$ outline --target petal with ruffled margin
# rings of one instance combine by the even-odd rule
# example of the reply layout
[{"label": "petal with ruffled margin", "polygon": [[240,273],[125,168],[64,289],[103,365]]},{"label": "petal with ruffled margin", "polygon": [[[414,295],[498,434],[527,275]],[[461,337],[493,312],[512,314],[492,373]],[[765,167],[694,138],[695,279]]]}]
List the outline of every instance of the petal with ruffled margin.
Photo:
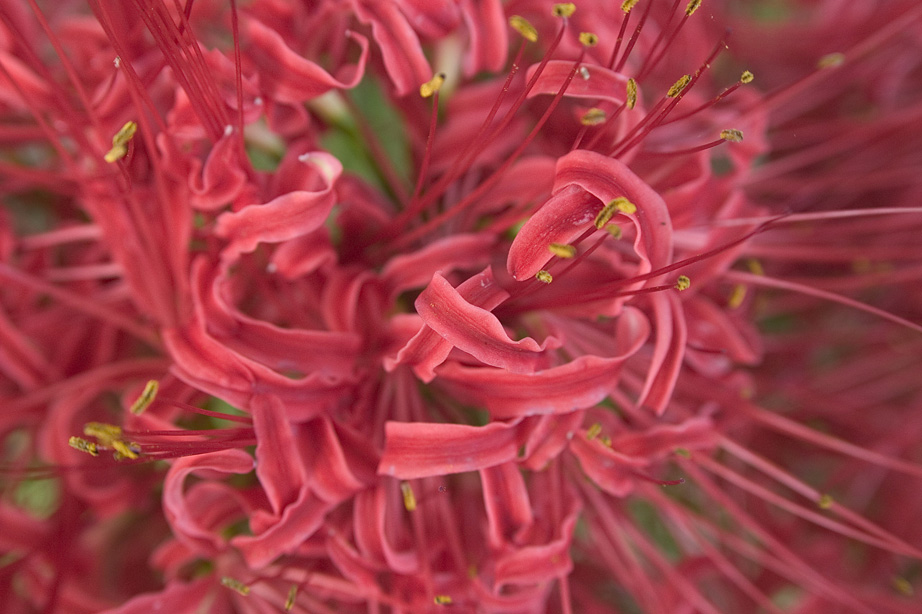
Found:
[{"label": "petal with ruffled margin", "polygon": [[527,434],[524,424],[495,422],[482,427],[453,424],[387,422],[385,429],[385,448],[378,469],[378,475],[388,475],[402,479],[411,479],[479,470],[513,460],[517,457],[518,451]]},{"label": "petal with ruffled margin", "polygon": [[359,44],[361,51],[357,64],[342,67],[334,77],[317,64],[302,57],[286,45],[282,37],[274,30],[254,19],[249,19],[247,23],[246,35],[250,43],[246,56],[258,66],[261,87],[269,92],[273,99],[283,102],[299,104],[323,94],[333,89],[355,87],[363,77],[368,53],[368,42],[366,38],[356,33],[347,34]]},{"label": "petal with ruffled margin", "polygon": [[416,310],[426,324],[454,346],[471,355],[486,364],[502,368],[514,373],[533,373],[545,357],[542,352],[549,346],[560,345],[554,340],[549,338],[542,347],[530,336],[518,341],[511,340],[497,317],[491,312],[468,303],[450,283],[437,273],[415,302]]},{"label": "petal with ruffled margin", "polygon": [[279,196],[268,203],[249,205],[236,212],[222,214],[217,221],[216,234],[232,241],[223,254],[224,259],[232,259],[239,254],[253,251],[260,242],[278,242],[304,235],[321,226],[335,203],[334,184],[342,173],[342,165],[334,156],[320,151],[301,155],[298,159],[304,163],[305,183],[320,184],[314,189],[304,189],[292,191]]},{"label": "petal with ruffled margin", "polygon": [[[624,103],[628,78],[622,74],[597,65],[582,65],[568,86],[564,96],[609,101],[617,105]],[[556,95],[569,77],[574,67],[574,62],[563,60],[549,60],[527,96],[531,97],[542,94]],[[528,68],[526,79],[531,80],[540,65],[536,64]]]}]

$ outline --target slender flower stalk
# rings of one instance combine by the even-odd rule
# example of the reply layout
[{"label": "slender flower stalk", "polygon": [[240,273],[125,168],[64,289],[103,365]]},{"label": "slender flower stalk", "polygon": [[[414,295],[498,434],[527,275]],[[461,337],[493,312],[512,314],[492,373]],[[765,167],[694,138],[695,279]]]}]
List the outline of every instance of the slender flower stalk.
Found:
[{"label": "slender flower stalk", "polygon": [[922,346],[919,145],[910,135],[918,117],[920,11],[912,2],[786,3],[656,0],[562,3],[528,0],[249,2],[135,0],[14,4],[0,0],[0,396],[5,410],[0,421],[0,605],[8,612],[496,612],[841,612],[911,614],[921,587],[919,361]]}]

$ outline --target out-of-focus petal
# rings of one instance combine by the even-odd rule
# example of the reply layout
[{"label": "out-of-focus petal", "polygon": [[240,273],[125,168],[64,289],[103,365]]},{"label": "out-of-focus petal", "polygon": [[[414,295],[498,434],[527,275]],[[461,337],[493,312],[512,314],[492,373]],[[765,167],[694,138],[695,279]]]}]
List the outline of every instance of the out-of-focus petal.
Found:
[{"label": "out-of-focus petal", "polygon": [[417,89],[419,85],[429,80],[433,74],[424,54],[418,37],[395,2],[388,0],[353,0],[356,15],[362,23],[371,24],[373,36],[380,49],[388,75],[391,79],[399,95],[403,95]]},{"label": "out-of-focus petal", "polygon": [[274,99],[284,102],[299,104],[316,97],[332,89],[354,87],[363,78],[368,52],[368,42],[366,38],[356,33],[347,34],[357,42],[361,50],[357,64],[342,67],[334,77],[317,64],[302,57],[289,47],[278,33],[255,19],[247,20],[246,36],[250,43],[250,48],[247,55],[258,67],[262,87],[268,91]]},{"label": "out-of-focus petal", "polygon": [[519,425],[495,422],[482,427],[453,424],[387,422],[386,426],[385,447],[378,469],[378,474],[408,479],[472,471],[494,466],[515,459],[527,433]]}]

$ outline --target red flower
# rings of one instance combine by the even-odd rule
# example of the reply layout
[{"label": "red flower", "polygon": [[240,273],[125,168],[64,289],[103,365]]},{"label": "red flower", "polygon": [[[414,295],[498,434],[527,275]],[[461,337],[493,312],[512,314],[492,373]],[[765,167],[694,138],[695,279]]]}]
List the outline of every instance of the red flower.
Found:
[{"label": "red flower", "polygon": [[[860,19],[841,18],[845,32],[813,19],[808,34],[847,46],[800,81],[784,85],[819,49],[808,45],[787,61],[783,37],[759,36],[766,73],[783,88],[766,96],[748,85],[754,76],[723,51],[768,26],[739,11],[666,2],[558,4],[525,1],[248,3],[93,0],[90,14],[75,3],[0,9],[0,109],[4,150],[0,166],[10,210],[0,228],[0,392],[4,401],[4,572],[0,575],[5,611],[431,611],[450,606],[461,612],[802,611],[910,612],[918,534],[906,527],[920,503],[901,481],[918,478],[916,338],[880,341],[895,330],[922,331],[915,295],[919,147],[906,136],[919,83],[913,31],[922,13],[902,3],[864,39]],[[881,322],[829,326],[843,305]],[[850,200],[830,202],[823,193],[850,191]],[[906,291],[871,293],[884,280]],[[721,31],[728,20],[739,22],[733,40]],[[860,245],[865,259],[847,269]],[[847,457],[833,466],[827,450]]]}]

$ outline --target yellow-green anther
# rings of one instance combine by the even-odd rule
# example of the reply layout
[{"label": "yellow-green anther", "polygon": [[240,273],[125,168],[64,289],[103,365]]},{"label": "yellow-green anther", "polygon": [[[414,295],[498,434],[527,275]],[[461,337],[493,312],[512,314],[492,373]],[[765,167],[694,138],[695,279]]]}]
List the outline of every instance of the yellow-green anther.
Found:
[{"label": "yellow-green anther", "polygon": [[579,34],[579,40],[582,45],[588,47],[593,47],[597,45],[599,40],[597,35],[593,33],[587,32],[583,32]]},{"label": "yellow-green anther", "polygon": [[538,34],[537,31],[528,20],[518,15],[514,15],[509,18],[509,25],[519,33],[522,37],[531,42],[537,42],[538,38]]},{"label": "yellow-green anther", "polygon": [[548,271],[544,270],[540,270],[536,275],[536,279],[537,279],[543,283],[549,284],[553,281],[553,277]]},{"label": "yellow-green anther", "polygon": [[749,84],[754,80],[754,76],[752,72],[747,70],[742,73],[740,78],[740,82],[744,84]]},{"label": "yellow-green anther", "polygon": [[743,135],[742,131],[735,129],[727,129],[720,132],[720,136],[723,140],[731,142],[743,142]]},{"label": "yellow-green anther", "polygon": [[822,69],[834,68],[842,64],[845,60],[845,54],[838,52],[832,53],[823,56],[817,63],[817,68]]},{"label": "yellow-green anther", "polygon": [[410,512],[416,511],[417,503],[416,498],[411,486],[408,482],[401,482],[401,489],[405,508]]},{"label": "yellow-green anther", "polygon": [[669,89],[667,93],[667,97],[674,98],[679,96],[691,80],[690,75],[684,75],[673,85]]},{"label": "yellow-green anther", "polygon": [[686,16],[690,16],[700,7],[702,0],[690,0],[686,8]]},{"label": "yellow-green anther", "polygon": [[127,145],[136,133],[137,125],[134,121],[128,121],[122,127],[113,137],[112,142],[112,147],[104,156],[105,161],[109,163],[113,163],[127,155]]},{"label": "yellow-green anther", "polygon": [[548,250],[553,254],[561,258],[569,259],[574,257],[577,251],[575,247],[571,245],[555,243],[548,244]]},{"label": "yellow-green anther", "polygon": [[149,380],[138,399],[131,405],[130,410],[132,414],[139,415],[147,409],[154,400],[159,388],[159,384],[157,380]]},{"label": "yellow-green anther", "polygon": [[554,16],[558,17],[569,18],[575,13],[576,7],[574,3],[558,3],[553,6],[552,12]]},{"label": "yellow-green anther", "polygon": [[591,441],[598,437],[602,430],[602,425],[599,423],[595,423],[587,430],[587,434],[586,436],[587,440]]},{"label": "yellow-green anther", "polygon": [[638,93],[638,87],[635,79],[629,78],[626,85],[626,105],[628,109],[633,109],[636,104]]},{"label": "yellow-green anther", "polygon": [[621,8],[623,12],[628,13],[638,4],[639,0],[624,0],[622,3]]},{"label": "yellow-green anther", "polygon": [[97,444],[75,436],[70,437],[68,442],[71,447],[82,452],[90,454],[92,456],[98,456]]},{"label": "yellow-green anther", "polygon": [[687,290],[691,286],[691,282],[690,278],[684,275],[678,276],[678,278],[674,287],[678,290],[681,291]]},{"label": "yellow-green anther", "polygon": [[582,116],[580,121],[583,126],[592,126],[599,125],[605,122],[607,118],[607,116],[604,110],[597,108],[591,108]]},{"label": "yellow-green anther", "polygon": [[421,97],[426,98],[433,96],[433,94],[439,91],[444,82],[446,77],[444,73],[436,73],[430,81],[423,83],[420,87],[420,93]]},{"label": "yellow-green anther", "polygon": [[636,205],[631,202],[625,197],[619,197],[611,201],[616,209],[622,213],[627,214],[632,214],[636,213],[637,209]]},{"label": "yellow-green anther", "polygon": [[222,585],[233,590],[243,596],[247,596],[249,594],[250,590],[249,586],[231,577],[226,576],[221,579]]}]

